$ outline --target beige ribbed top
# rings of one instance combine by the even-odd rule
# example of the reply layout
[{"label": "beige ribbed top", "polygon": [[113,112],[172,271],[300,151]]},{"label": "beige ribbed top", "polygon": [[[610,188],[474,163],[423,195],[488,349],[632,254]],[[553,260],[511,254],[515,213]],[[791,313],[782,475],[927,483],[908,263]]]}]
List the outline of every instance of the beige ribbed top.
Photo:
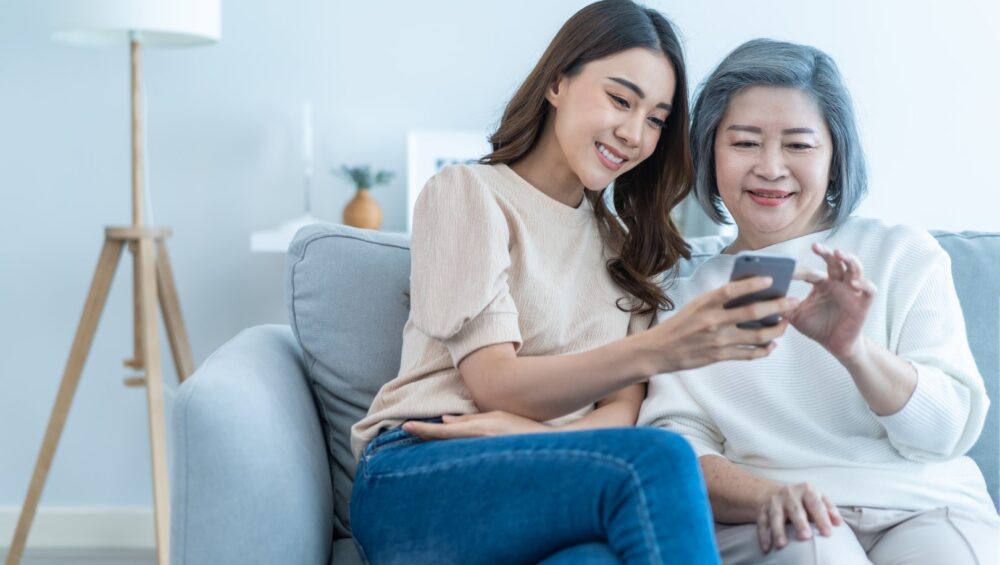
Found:
[{"label": "beige ribbed top", "polygon": [[[548,197],[505,165],[463,165],[446,167],[428,182],[415,204],[411,246],[411,311],[403,330],[403,344],[399,375],[380,389],[366,417],[352,427],[352,450],[356,459],[381,429],[397,426],[407,419],[479,412],[456,367],[465,356],[484,346],[513,341],[519,356],[559,355],[592,349],[648,327],[652,316],[633,316],[618,309],[615,302],[626,294],[612,282],[605,265],[606,257],[593,210],[587,198],[575,209]],[[593,409],[592,405],[558,419],[561,423],[576,420]]]}]

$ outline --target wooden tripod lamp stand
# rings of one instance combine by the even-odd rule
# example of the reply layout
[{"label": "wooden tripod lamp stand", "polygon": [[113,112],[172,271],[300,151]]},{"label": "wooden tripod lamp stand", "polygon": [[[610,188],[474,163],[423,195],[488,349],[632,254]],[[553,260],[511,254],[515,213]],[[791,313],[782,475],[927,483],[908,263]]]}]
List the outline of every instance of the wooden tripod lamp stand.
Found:
[{"label": "wooden tripod lamp stand", "polygon": [[125,361],[127,367],[144,371],[144,375],[126,379],[126,385],[147,387],[157,558],[159,565],[169,565],[169,494],[161,360],[157,312],[161,307],[178,379],[182,381],[193,372],[191,353],[164,241],[170,234],[170,228],[147,226],[143,216],[143,180],[144,176],[143,119],[141,89],[141,45],[174,46],[209,44],[218,40],[220,33],[220,0],[62,0],[53,5],[54,40],[86,45],[123,44],[130,47],[132,168],[132,224],[126,227],[106,227],[104,244],[86,301],[7,558],[6,565],[14,565],[20,562],[39,500],[123,249],[126,245],[133,256],[134,326],[134,357]]}]

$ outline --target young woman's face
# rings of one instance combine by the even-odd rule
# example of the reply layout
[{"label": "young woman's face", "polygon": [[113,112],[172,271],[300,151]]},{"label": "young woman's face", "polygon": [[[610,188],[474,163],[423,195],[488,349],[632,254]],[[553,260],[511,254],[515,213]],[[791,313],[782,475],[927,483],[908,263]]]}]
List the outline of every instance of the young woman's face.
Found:
[{"label": "young woman's face", "polygon": [[633,48],[586,64],[574,77],[564,77],[548,91],[547,98],[555,110],[554,133],[559,147],[568,166],[586,188],[593,190],[603,190],[617,177],[636,166],[653,153],[669,114],[676,84],[674,69],[664,54],[641,48]]},{"label": "young woman's face", "polygon": [[717,182],[721,198],[739,228],[739,239],[755,248],[766,246],[810,233],[818,229],[829,181],[832,156],[831,136],[820,109],[813,97],[798,89],[755,85],[733,96],[717,130],[714,148]]}]

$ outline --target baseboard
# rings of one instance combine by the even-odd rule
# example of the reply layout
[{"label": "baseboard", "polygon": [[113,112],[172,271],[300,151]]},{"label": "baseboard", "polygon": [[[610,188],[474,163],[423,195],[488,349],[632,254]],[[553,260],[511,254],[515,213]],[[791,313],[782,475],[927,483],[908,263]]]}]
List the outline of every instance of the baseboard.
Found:
[{"label": "baseboard", "polygon": [[[43,507],[38,508],[29,533],[27,546],[33,548],[155,548],[153,507]],[[6,548],[10,546],[20,513],[20,507],[0,506],[0,547]]]}]

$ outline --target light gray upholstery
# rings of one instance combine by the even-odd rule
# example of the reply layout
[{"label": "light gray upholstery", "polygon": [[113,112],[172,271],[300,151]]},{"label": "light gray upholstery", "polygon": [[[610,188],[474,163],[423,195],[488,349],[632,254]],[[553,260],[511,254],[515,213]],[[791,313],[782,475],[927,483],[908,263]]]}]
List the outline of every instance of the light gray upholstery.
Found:
[{"label": "light gray upholstery", "polygon": [[[353,464],[349,446],[349,426],[364,414],[376,390],[398,372],[402,327],[406,320],[410,246],[407,237],[329,225],[314,225],[301,230],[289,250],[286,287],[290,326],[262,326],[245,330],[211,356],[179,390],[174,413],[174,447],[172,471],[172,558],[176,564],[324,563],[330,560],[339,565],[361,562],[349,537],[348,506]],[[996,504],[999,462],[997,410],[1000,337],[1000,234],[942,233],[934,234],[952,257],[953,269],[974,355],[986,382],[992,403],[983,435],[970,453],[982,467]],[[721,237],[694,240],[696,256],[707,256],[723,246]]]}]

